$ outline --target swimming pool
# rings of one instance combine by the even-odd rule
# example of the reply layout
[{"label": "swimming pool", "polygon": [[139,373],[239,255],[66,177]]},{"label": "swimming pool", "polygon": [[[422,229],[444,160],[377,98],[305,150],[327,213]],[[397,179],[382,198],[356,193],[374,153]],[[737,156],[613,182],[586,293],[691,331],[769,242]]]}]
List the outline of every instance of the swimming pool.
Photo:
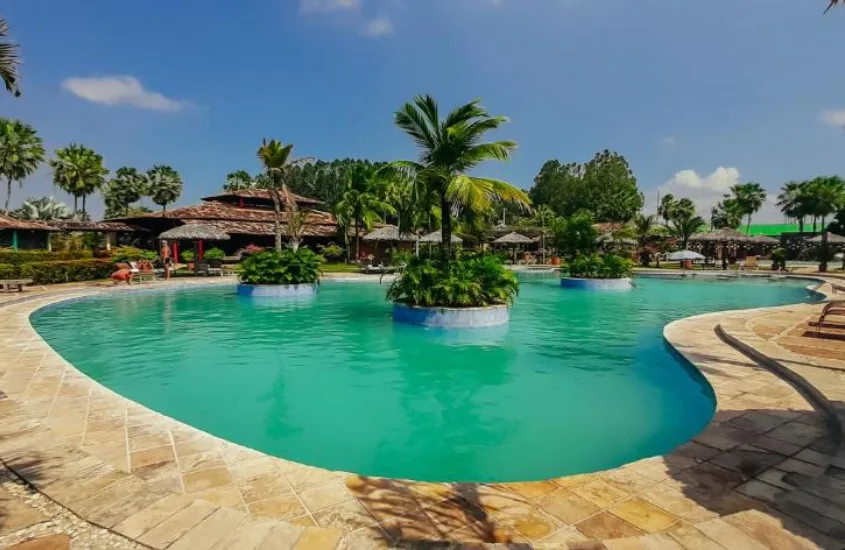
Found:
[{"label": "swimming pool", "polygon": [[557,279],[533,275],[524,282],[508,326],[491,329],[448,331],[393,324],[384,286],[372,283],[324,282],[316,299],[295,302],[257,301],[236,296],[233,286],[127,293],[58,304],[38,311],[31,316],[34,327],[58,353],[97,381],[135,401],[218,436],[287,459],[334,470],[428,481],[527,481],[600,470],[666,452],[690,439],[708,424],[714,410],[713,392],[699,372],[674,355],[662,341],[662,328],[668,321],[708,311],[767,306],[813,300],[801,282],[711,282],[638,279],[635,292],[597,293],[561,289]]}]

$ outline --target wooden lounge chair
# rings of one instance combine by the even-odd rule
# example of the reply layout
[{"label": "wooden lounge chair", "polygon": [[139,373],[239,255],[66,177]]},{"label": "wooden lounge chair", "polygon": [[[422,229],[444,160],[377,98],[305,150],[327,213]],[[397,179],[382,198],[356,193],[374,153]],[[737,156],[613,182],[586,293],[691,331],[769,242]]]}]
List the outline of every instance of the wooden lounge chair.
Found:
[{"label": "wooden lounge chair", "polygon": [[0,288],[3,292],[7,292],[14,291],[23,292],[25,286],[33,283],[33,281],[29,279],[19,279],[17,280],[0,280]]}]

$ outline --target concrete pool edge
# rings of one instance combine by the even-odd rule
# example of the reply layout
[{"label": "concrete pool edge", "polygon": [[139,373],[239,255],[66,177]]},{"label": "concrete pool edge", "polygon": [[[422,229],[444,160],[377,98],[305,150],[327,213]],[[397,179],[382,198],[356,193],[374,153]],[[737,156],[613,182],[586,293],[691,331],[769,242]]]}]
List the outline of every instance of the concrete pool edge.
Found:
[{"label": "concrete pool edge", "polygon": [[[122,499],[127,518],[110,526],[98,519],[110,506],[98,506],[93,514],[86,510],[89,503],[61,493],[54,483],[46,483],[20,464],[21,453],[54,457],[58,444],[75,448],[77,452],[67,453],[77,465],[83,452],[106,461],[122,462],[126,476],[142,478],[151,498],[161,495],[164,488],[175,493],[180,486],[186,500],[197,500],[236,511],[251,510],[242,495],[240,504],[230,504],[224,491],[213,492],[217,487],[189,493],[187,485],[204,482],[197,476],[179,475],[178,485],[167,468],[157,468],[168,461],[133,466],[134,453],[146,460],[155,460],[154,452],[162,447],[142,448],[130,453],[135,438],[128,435],[136,429],[149,428],[150,434],[138,436],[155,439],[155,427],[164,430],[172,443],[173,462],[179,465],[178,446],[212,446],[217,449],[230,477],[236,479],[246,463],[267,468],[269,460],[291,489],[292,497],[306,513],[282,519],[294,520],[291,529],[299,523],[311,522],[304,532],[327,541],[327,547],[343,539],[347,545],[353,540],[385,542],[396,532],[392,528],[399,524],[399,538],[407,538],[411,531],[423,532],[422,538],[429,540],[443,539],[472,541],[475,534],[468,526],[442,525],[448,510],[439,515],[437,511],[449,498],[448,490],[459,490],[442,484],[420,484],[398,480],[382,480],[317,469],[274,458],[219,439],[134,403],[83,375],[54,352],[29,324],[29,315],[41,307],[71,299],[111,292],[84,290],[75,295],[43,296],[9,306],[14,312],[0,334],[0,357],[15,364],[4,373],[0,386],[7,394],[2,411],[0,457],[13,468],[23,472],[39,490],[92,522],[128,535],[135,534],[123,523],[139,514],[150,504],[134,484],[138,510],[125,503],[125,494],[103,496]],[[707,460],[696,457],[702,445],[712,452],[725,443],[722,436],[704,434],[669,455],[642,460],[610,471],[532,483],[474,485],[479,504],[486,506],[486,499],[508,499],[518,505],[520,521],[495,513],[502,537],[554,545],[563,541],[605,537],[585,537],[582,530],[597,532],[592,518],[618,517],[618,508],[627,502],[644,500],[633,490],[619,503],[614,501],[578,523],[586,525],[579,531],[575,523],[565,522],[544,507],[544,502],[558,493],[593,495],[589,491],[611,488],[623,492],[632,479],[657,485],[672,481],[666,473],[674,469],[686,471]],[[712,330],[721,317],[777,309],[766,308],[741,312],[721,312],[676,321],[666,326],[666,340],[703,373],[716,391],[727,382],[712,371],[722,363],[715,357],[720,350],[729,373],[735,368],[736,357],[728,346],[704,336],[716,337]],[[85,418],[82,437],[69,433],[68,414],[54,415],[56,399],[69,397],[82,390],[89,392],[86,414],[96,412],[97,426],[106,426],[116,418],[109,411],[121,410],[125,439],[118,445],[91,429],[92,417]],[[376,491],[414,496],[413,502],[422,502],[428,519],[423,530],[419,525],[400,527],[412,509],[403,507],[385,512],[374,505],[371,495]],[[330,508],[345,507],[345,513],[359,505],[374,523],[351,531],[347,527],[355,522],[328,513]],[[771,374],[754,371],[750,394],[765,379],[769,387]],[[26,435],[42,428],[61,435],[33,440]],[[717,415],[724,413],[722,399],[717,399]],[[677,521],[693,522],[688,515],[677,515]],[[332,532],[337,522],[346,523],[340,531]],[[709,358],[705,362],[694,354],[705,352]],[[323,503],[340,500],[340,505],[322,506],[321,498]],[[121,444],[125,449],[124,457],[117,452]],[[250,522],[264,516],[252,514]],[[147,532],[129,538],[142,539]],[[161,469],[164,475],[150,475]],[[71,411],[72,407],[65,406],[61,411]],[[87,432],[99,434],[90,439]],[[207,472],[210,468],[190,472]],[[442,528],[427,532],[433,526]],[[696,442],[703,436],[705,443]],[[724,424],[715,419],[713,424]]]}]

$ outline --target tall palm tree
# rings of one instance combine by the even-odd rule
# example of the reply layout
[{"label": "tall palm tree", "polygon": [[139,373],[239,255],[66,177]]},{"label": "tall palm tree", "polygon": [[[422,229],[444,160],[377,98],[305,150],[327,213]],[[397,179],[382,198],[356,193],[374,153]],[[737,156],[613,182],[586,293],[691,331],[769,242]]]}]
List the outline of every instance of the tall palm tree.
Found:
[{"label": "tall palm tree", "polygon": [[378,175],[371,168],[364,166],[357,166],[350,171],[341,199],[335,207],[335,213],[341,226],[354,225],[355,251],[355,260],[360,258],[361,229],[368,231],[372,230],[372,226],[383,215],[395,215],[397,211],[391,204],[381,199],[379,195],[379,186]]},{"label": "tall palm tree", "polygon": [[677,238],[681,239],[682,243],[682,249],[687,251],[690,237],[707,224],[700,216],[686,214],[677,216],[671,221],[670,232]]},{"label": "tall palm tree", "polygon": [[257,152],[257,156],[264,169],[264,173],[258,179],[260,185],[268,191],[273,202],[274,212],[275,249],[280,253],[282,249],[281,232],[281,213],[283,204],[289,212],[289,227],[292,244],[297,246],[301,236],[301,232],[305,225],[305,219],[298,211],[298,206],[287,184],[290,172],[294,169],[313,162],[313,158],[302,158],[296,159],[292,158],[293,144],[286,145],[275,139],[268,141],[264,139]]},{"label": "tall palm tree", "polygon": [[59,220],[71,218],[73,213],[69,207],[52,197],[42,197],[40,198],[28,198],[22,202],[20,207],[14,211],[15,216],[20,219],[37,220]]},{"label": "tall palm tree", "polygon": [[146,174],[149,195],[154,203],[162,207],[162,212],[166,214],[166,209],[167,205],[175,202],[181,195],[183,188],[183,182],[178,172],[170,166],[164,165],[154,165]]},{"label": "tall palm tree", "polygon": [[677,205],[677,201],[672,193],[668,193],[662,197],[661,196],[660,202],[657,208],[657,215],[663,219],[664,225],[668,223],[672,217],[675,209]]},{"label": "tall palm tree", "polygon": [[813,214],[821,219],[822,240],[821,247],[819,272],[826,272],[828,261],[828,234],[826,223],[827,216],[837,213],[841,208],[845,208],[845,180],[837,176],[817,177],[809,183],[807,191]]},{"label": "tall palm tree", "polygon": [[421,151],[419,161],[397,161],[391,165],[414,179],[417,189],[416,196],[422,198],[434,195],[437,199],[441,209],[442,253],[445,260],[451,256],[452,216],[464,208],[478,212],[488,212],[497,200],[512,202],[528,207],[531,201],[525,192],[503,181],[495,179],[467,175],[469,171],[488,160],[508,160],[517,143],[510,141],[482,142],[484,135],[507,122],[507,117],[491,117],[477,100],[456,108],[441,119],[437,103],[433,97],[425,95],[416,97],[414,102],[405,104],[395,115],[395,124],[408,134]]},{"label": "tall palm tree", "polygon": [[742,224],[742,220],[746,212],[737,200],[729,195],[725,195],[724,199],[711,209],[711,227],[715,229],[727,228],[736,229]]},{"label": "tall palm tree", "polygon": [[804,229],[804,223],[807,213],[805,195],[805,182],[791,181],[784,184],[778,198],[777,204],[783,214],[789,218],[797,220],[799,225],[799,233],[803,235]]},{"label": "tall palm tree", "polygon": [[54,185],[74,196],[74,214],[78,213],[78,198],[82,196],[82,217],[86,218],[86,196],[103,187],[108,170],[103,166],[103,157],[92,150],[79,144],[72,144],[67,147],[55,150],[55,159],[50,160],[49,164],[53,170],[53,177]]},{"label": "tall palm tree", "polygon": [[254,180],[248,172],[244,170],[239,170],[229,174],[227,176],[226,182],[223,187],[224,191],[232,192],[244,190],[252,188],[255,186]]},{"label": "tall palm tree", "polygon": [[121,167],[115,172],[115,177],[109,180],[103,192],[103,196],[106,207],[106,218],[124,216],[132,204],[138,201],[149,193],[149,184],[146,174],[132,167]]},{"label": "tall palm tree", "polygon": [[0,176],[6,179],[7,185],[4,212],[8,214],[13,182],[17,181],[21,186],[24,179],[33,173],[38,166],[44,161],[45,153],[43,142],[32,127],[17,120],[11,120],[0,118]]},{"label": "tall palm tree", "polygon": [[541,205],[535,208],[530,219],[533,225],[540,228],[541,234],[542,262],[546,264],[546,238],[548,230],[554,223],[557,218],[556,212],[552,208],[547,205]]},{"label": "tall palm tree", "polygon": [[751,182],[734,185],[731,190],[735,199],[742,210],[747,217],[746,234],[750,231],[750,227],[752,215],[761,209],[767,195],[765,191],[759,183]]},{"label": "tall palm tree", "polygon": [[12,42],[6,40],[9,33],[9,27],[8,23],[4,18],[0,17],[0,74],[7,91],[18,97],[20,93],[17,83],[19,78],[18,69],[20,64],[18,52],[18,45]]}]

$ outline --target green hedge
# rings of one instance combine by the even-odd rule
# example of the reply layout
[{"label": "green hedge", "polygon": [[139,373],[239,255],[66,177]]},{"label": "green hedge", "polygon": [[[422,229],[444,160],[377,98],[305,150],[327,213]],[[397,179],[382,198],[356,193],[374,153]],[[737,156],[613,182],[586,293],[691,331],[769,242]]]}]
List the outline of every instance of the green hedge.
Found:
[{"label": "green hedge", "polygon": [[108,260],[96,259],[82,259],[78,260],[42,262],[32,262],[20,265],[17,274],[11,278],[32,279],[35,284],[50,284],[87,281],[108,278],[114,270],[114,263]]},{"label": "green hedge", "polygon": [[0,279],[12,279],[17,277],[18,270],[17,266],[11,264],[5,263],[0,263]]},{"label": "green hedge", "polygon": [[90,250],[73,251],[63,252],[51,252],[44,250],[33,250],[15,251],[8,249],[0,249],[0,264],[10,264],[18,266],[26,263],[37,262],[64,261],[91,259],[93,256]]}]

